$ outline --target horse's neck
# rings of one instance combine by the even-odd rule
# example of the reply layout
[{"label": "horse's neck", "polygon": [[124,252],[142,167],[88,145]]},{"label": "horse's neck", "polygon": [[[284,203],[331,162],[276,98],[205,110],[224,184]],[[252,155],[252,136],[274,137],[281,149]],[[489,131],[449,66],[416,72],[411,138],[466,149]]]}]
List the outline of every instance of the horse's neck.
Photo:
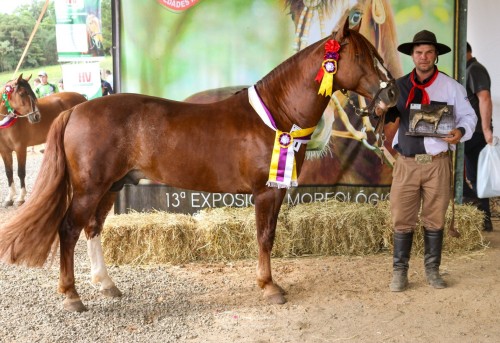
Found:
[{"label": "horse's neck", "polygon": [[321,43],[321,51],[311,46],[292,57],[267,75],[267,76],[257,83],[257,89],[264,103],[267,107],[280,130],[288,130],[295,124],[302,128],[314,127],[319,121],[328,104],[330,97],[317,96],[319,85],[314,80],[323,60],[323,48],[324,43]]}]

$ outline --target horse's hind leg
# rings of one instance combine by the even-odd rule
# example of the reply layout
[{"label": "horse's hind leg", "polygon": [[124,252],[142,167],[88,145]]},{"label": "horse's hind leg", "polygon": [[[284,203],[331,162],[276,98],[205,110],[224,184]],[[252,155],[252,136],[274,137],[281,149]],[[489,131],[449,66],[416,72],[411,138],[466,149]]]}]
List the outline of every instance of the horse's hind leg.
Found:
[{"label": "horse's hind leg", "polygon": [[82,302],[75,286],[74,263],[74,259],[75,247],[80,235],[82,229],[89,225],[89,221],[93,216],[101,195],[91,194],[90,190],[85,195],[74,191],[73,198],[59,229],[60,245],[60,267],[59,292],[65,295],[65,299],[63,303],[64,309],[73,312],[79,312],[88,310]]},{"label": "horse's hind leg", "polygon": [[14,200],[16,193],[16,189],[13,177],[13,161],[12,152],[6,152],[2,151],[1,155],[4,163],[6,175],[8,183],[9,192],[8,194],[2,203],[2,207],[8,207],[14,205]]},{"label": "horse's hind leg", "polygon": [[111,209],[114,203],[116,197],[116,193],[108,192],[103,198],[99,204],[96,211],[95,218],[91,219],[90,223],[85,229],[87,240],[88,253],[91,264],[91,280],[92,284],[100,284],[100,288],[99,290],[103,295],[111,297],[120,297],[122,294],[108,274],[103,255],[101,241],[101,234],[104,222],[108,213]]},{"label": "horse's hind leg", "polygon": [[275,235],[276,224],[282,201],[286,192],[286,189],[281,189],[269,188],[262,193],[255,195],[255,207],[257,231],[257,236],[259,253],[257,271],[257,284],[263,289],[265,297],[269,303],[278,304],[282,304],[286,302],[283,289],[273,282],[271,271],[271,253],[274,241]]}]

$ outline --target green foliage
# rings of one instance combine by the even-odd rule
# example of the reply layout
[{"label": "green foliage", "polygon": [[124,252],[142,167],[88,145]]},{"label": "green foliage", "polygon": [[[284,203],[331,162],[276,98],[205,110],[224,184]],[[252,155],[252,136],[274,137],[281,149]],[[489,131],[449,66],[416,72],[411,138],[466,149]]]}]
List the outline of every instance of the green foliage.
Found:
[{"label": "green foliage", "polygon": [[[31,3],[19,6],[13,14],[6,14],[0,13],[0,73],[7,72],[7,74],[11,73],[15,70],[24,51],[45,3],[45,0],[32,0]],[[31,70],[48,69],[44,66],[52,66],[58,64],[58,55],[57,50],[55,22],[56,24],[54,1],[50,1],[46,12],[36,32],[20,67],[20,70]],[[106,55],[111,55],[112,39],[112,35],[111,0],[102,0],[101,6],[102,24],[102,29],[105,41]],[[2,73],[0,76],[4,79]]]}]

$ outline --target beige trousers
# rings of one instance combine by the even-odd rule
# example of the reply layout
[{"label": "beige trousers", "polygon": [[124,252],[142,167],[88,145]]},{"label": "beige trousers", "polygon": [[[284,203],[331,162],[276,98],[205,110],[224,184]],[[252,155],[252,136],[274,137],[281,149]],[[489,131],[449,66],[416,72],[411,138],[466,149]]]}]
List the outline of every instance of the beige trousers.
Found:
[{"label": "beige trousers", "polygon": [[421,217],[422,223],[425,228],[431,230],[443,230],[445,222],[445,215],[450,201],[451,191],[450,185],[451,169],[451,160],[448,154],[444,154],[433,158],[432,162],[425,164],[418,164],[415,158],[400,156],[396,160],[393,171],[393,178],[390,196],[390,201],[391,213],[394,231],[404,233],[414,231],[418,220],[419,210]]}]

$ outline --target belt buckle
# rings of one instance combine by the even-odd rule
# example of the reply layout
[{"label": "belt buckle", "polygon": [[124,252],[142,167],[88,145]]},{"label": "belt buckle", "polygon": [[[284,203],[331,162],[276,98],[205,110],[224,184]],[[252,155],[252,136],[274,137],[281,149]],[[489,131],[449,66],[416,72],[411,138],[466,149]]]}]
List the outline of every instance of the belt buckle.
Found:
[{"label": "belt buckle", "polygon": [[426,154],[416,154],[415,156],[415,160],[417,164],[425,165],[426,164],[430,164],[432,161],[432,155]]}]

